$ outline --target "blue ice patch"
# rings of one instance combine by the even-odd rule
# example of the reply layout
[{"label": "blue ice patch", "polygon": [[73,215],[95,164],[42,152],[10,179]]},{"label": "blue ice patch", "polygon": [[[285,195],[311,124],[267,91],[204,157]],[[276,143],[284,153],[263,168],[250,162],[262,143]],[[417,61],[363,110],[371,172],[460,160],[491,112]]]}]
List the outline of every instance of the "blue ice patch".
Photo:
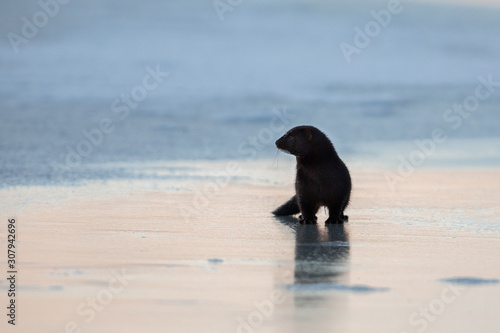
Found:
[{"label": "blue ice patch", "polygon": [[218,264],[223,262],[224,261],[223,259],[215,258],[211,258],[206,260],[209,261],[207,262],[214,264]]},{"label": "blue ice patch", "polygon": [[389,291],[389,288],[373,287],[368,286],[364,285],[353,285],[351,286],[342,284],[334,283],[318,283],[314,284],[293,284],[281,286],[281,288],[291,291],[322,291],[333,290],[349,292],[358,293],[363,293],[382,292]]},{"label": "blue ice patch", "polygon": [[457,284],[464,285],[478,285],[491,284],[495,284],[500,283],[500,280],[496,279],[486,279],[471,277],[456,277],[452,278],[440,279],[439,281],[447,283]]}]

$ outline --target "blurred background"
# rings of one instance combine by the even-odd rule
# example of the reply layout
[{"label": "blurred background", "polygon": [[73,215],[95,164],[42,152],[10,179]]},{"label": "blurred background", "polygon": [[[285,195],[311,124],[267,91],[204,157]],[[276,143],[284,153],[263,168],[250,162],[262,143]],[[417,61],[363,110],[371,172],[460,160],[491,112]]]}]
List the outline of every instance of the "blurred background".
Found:
[{"label": "blurred background", "polygon": [[[441,128],[448,137],[425,161],[426,165],[467,165],[498,166],[500,151],[500,3],[492,1],[402,1],[397,6],[388,1],[250,0],[235,1],[187,0],[106,0],[66,1],[4,0],[0,6],[0,186],[66,183],[92,179],[141,177],[140,169],[133,172],[122,165],[152,161],[250,159],[273,159],[276,151],[273,141],[294,125],[307,124],[316,126],[328,134],[342,156],[354,163],[385,163],[389,169],[397,169],[399,159],[417,149],[415,140],[431,139],[434,128]],[[461,114],[449,110],[473,96],[481,82],[479,76],[496,82],[487,98],[472,106],[473,111]],[[279,113],[291,115],[282,126],[271,126]],[[482,86],[482,93],[489,92],[488,87]]]}]

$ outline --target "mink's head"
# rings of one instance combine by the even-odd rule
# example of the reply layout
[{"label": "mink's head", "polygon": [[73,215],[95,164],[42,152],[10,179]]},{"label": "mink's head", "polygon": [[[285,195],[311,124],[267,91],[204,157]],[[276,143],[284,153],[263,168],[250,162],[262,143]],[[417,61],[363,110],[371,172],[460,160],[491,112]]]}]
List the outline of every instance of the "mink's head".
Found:
[{"label": "mink's head", "polygon": [[294,128],[293,128],[276,141],[277,148],[300,158],[319,158],[326,153],[334,151],[332,143],[323,132],[312,126],[299,126]]}]

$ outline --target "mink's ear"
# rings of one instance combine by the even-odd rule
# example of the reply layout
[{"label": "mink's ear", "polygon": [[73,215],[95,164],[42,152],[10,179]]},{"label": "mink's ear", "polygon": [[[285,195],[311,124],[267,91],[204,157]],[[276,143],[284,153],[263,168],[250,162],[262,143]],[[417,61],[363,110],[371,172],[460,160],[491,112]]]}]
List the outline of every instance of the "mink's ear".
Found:
[{"label": "mink's ear", "polygon": [[311,141],[313,137],[313,134],[311,129],[310,128],[306,128],[306,134],[308,141]]}]

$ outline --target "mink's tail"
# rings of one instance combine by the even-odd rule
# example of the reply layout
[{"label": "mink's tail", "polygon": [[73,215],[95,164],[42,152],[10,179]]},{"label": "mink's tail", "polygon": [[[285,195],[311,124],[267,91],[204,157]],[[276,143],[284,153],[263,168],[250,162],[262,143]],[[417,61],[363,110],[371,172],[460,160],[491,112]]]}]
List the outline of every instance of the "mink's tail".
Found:
[{"label": "mink's tail", "polygon": [[296,196],[293,196],[292,198],[272,212],[275,216],[285,216],[292,215],[296,214],[300,212],[299,206],[298,205]]}]

